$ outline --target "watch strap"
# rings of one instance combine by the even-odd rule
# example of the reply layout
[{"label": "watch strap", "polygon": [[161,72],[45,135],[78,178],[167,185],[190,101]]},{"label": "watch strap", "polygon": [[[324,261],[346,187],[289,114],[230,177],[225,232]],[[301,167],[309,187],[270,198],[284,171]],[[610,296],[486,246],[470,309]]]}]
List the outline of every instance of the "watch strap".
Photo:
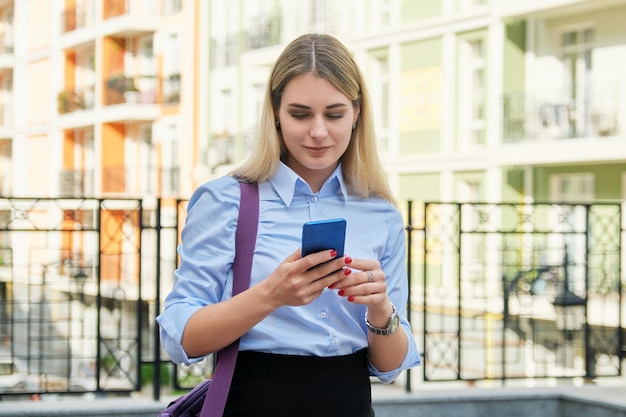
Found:
[{"label": "watch strap", "polygon": [[393,334],[397,328],[397,324],[394,326],[394,320],[397,320],[399,314],[395,306],[392,304],[392,312],[387,322],[386,326],[382,328],[374,326],[369,322],[367,312],[365,314],[365,322],[368,330],[375,334],[380,335],[387,336]]}]

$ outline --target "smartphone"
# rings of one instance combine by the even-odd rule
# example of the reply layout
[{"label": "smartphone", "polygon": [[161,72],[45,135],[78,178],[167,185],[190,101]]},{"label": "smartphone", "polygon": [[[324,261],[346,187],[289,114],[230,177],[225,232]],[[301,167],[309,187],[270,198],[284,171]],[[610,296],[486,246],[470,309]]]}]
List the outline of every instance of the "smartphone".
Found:
[{"label": "smartphone", "polygon": [[302,234],[302,256],[321,251],[333,249],[337,252],[336,258],[340,257],[344,255],[344,251],[346,228],[346,220],[342,218],[308,222],[303,225]]}]

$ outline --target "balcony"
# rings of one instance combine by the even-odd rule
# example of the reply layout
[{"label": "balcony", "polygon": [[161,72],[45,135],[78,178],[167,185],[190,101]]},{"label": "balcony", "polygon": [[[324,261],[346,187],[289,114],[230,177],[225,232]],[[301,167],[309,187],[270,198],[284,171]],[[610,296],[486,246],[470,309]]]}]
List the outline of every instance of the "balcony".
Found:
[{"label": "balcony", "polygon": [[155,18],[162,15],[162,13],[157,2],[146,2],[142,0],[108,0],[104,10],[103,23],[104,31],[107,36],[119,36],[130,37],[155,32],[159,26],[159,20]]},{"label": "balcony", "polygon": [[281,17],[279,13],[276,13],[272,15],[261,15],[257,16],[249,22],[245,35],[246,45],[246,50],[252,50],[259,49],[279,44],[281,40],[281,32],[282,28],[281,23]]},{"label": "balcony", "polygon": [[164,197],[178,197],[180,190],[180,169],[176,167],[164,168],[151,168],[132,166],[124,167],[112,167],[103,169],[102,191],[103,195],[114,195],[137,196],[156,195]]},{"label": "balcony", "polygon": [[66,33],[92,26],[95,22],[96,18],[96,0],[84,0],[76,2],[76,6],[67,8],[61,13],[61,29],[62,33]]},{"label": "balcony", "polygon": [[590,138],[624,136],[626,127],[620,121],[626,117],[626,97],[620,94],[620,90],[625,88],[626,82],[616,85],[590,85],[585,88],[567,89],[556,91],[527,92],[512,94],[508,94],[503,97],[503,143],[554,141],[581,138]]},{"label": "balcony", "polygon": [[63,170],[60,174],[59,195],[62,197],[79,197],[94,196],[94,178],[93,171],[89,170]]},{"label": "balcony", "polygon": [[108,78],[106,82],[105,99],[106,105],[112,105],[125,103],[130,104],[153,104],[157,103],[157,85],[158,79],[154,76],[150,75],[146,75],[134,77],[130,77],[123,75],[118,75]]},{"label": "balcony", "polygon": [[76,89],[68,89],[60,92],[57,97],[57,102],[58,106],[57,109],[59,114],[69,113],[81,110],[92,109],[94,108],[95,100],[95,87],[94,85]]}]

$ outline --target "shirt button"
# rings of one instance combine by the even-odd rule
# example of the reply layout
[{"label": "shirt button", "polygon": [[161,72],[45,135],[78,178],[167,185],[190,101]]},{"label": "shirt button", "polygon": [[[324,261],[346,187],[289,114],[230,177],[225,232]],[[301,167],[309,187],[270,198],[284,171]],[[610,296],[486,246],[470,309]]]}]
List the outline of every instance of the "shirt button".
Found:
[{"label": "shirt button", "polygon": [[327,313],[324,311],[320,313],[320,318],[325,319],[327,317]]},{"label": "shirt button", "polygon": [[332,340],[332,343],[336,345],[339,343],[339,339],[336,337],[335,336]]},{"label": "shirt button", "polygon": [[317,196],[313,196],[311,200],[312,202],[316,203],[318,201],[318,197]]}]

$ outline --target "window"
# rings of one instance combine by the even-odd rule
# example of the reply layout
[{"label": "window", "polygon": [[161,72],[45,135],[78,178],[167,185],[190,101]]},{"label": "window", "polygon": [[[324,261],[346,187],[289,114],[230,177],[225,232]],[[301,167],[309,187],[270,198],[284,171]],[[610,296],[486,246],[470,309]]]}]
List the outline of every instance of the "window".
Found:
[{"label": "window", "polygon": [[156,157],[152,141],[152,126],[148,123],[131,126],[130,125],[128,131],[132,133],[132,136],[127,138],[126,144],[125,157],[126,188],[127,192],[133,195],[155,195],[157,181],[156,172]]},{"label": "window", "polygon": [[0,195],[4,195],[7,196],[12,194],[12,140],[0,140]]},{"label": "window", "polygon": [[372,81],[371,88],[372,101],[378,138],[381,151],[389,151],[389,108],[390,104],[389,89],[389,60],[386,53],[373,56],[371,60]]},{"label": "window", "polygon": [[582,29],[564,32],[561,36],[562,60],[564,71],[565,88],[564,96],[566,115],[561,124],[561,138],[585,137],[590,136],[591,125],[589,104],[591,100],[590,94],[592,85],[590,85],[592,70],[592,61],[593,45],[595,34],[593,29],[586,28]]},{"label": "window", "polygon": [[177,33],[173,33],[168,35],[165,42],[163,58],[163,103],[178,103],[180,100],[181,81],[180,76],[180,50],[179,37]]},{"label": "window", "polygon": [[371,27],[375,29],[386,28],[390,26],[391,22],[391,4],[392,0],[372,0],[371,4],[370,13],[370,17]]},{"label": "window", "polygon": [[0,79],[0,125],[7,127],[11,127],[13,124],[13,77],[11,73],[8,73]]},{"label": "window", "polygon": [[173,123],[165,126],[163,138],[161,146],[161,196],[168,197],[175,197],[179,195],[179,173],[178,150],[179,145],[178,130],[178,126]]},{"label": "window", "polygon": [[595,199],[594,182],[594,176],[590,173],[581,173],[577,174],[556,174],[550,177],[550,200],[556,202],[569,202],[584,203],[591,202]]},{"label": "window", "polygon": [[9,7],[1,14],[0,21],[1,24],[0,29],[0,54],[12,54],[14,50],[14,11],[13,7]]},{"label": "window", "polygon": [[182,10],[182,0],[163,0],[163,4],[164,14],[168,15],[176,13]]},{"label": "window", "polygon": [[484,44],[482,40],[477,39],[463,42],[461,50],[461,63],[468,63],[462,64],[460,89],[461,99],[461,107],[459,113],[461,120],[461,148],[464,149],[475,147],[481,147],[485,145],[486,90],[486,62],[485,57]]}]

